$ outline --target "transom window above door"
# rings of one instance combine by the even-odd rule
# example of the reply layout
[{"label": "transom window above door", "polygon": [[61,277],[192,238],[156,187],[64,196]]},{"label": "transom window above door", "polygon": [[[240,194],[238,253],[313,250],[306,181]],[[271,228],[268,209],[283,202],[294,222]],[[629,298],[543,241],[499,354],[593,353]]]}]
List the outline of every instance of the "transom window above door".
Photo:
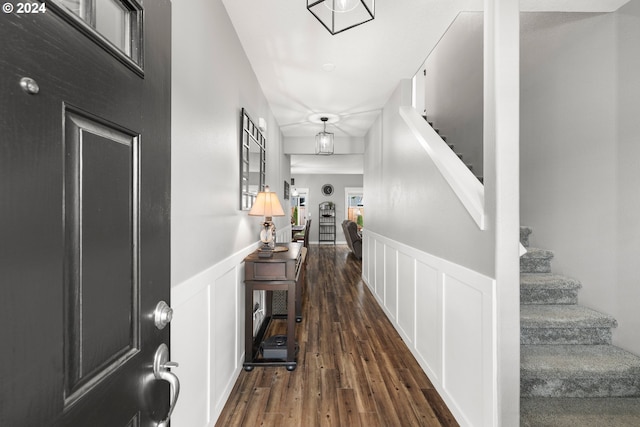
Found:
[{"label": "transom window above door", "polygon": [[141,70],[142,64],[142,6],[135,0],[53,0],[55,4],[62,6],[61,11],[84,32],[108,50],[125,57],[132,62]]}]

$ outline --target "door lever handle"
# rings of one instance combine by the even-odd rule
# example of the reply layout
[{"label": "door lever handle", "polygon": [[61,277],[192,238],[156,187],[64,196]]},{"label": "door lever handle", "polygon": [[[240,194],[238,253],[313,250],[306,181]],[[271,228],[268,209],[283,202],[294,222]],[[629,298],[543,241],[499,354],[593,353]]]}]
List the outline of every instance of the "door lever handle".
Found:
[{"label": "door lever handle", "polygon": [[157,380],[163,380],[169,382],[170,386],[170,406],[166,418],[158,423],[158,427],[167,427],[178,398],[180,389],[180,383],[178,378],[176,375],[169,371],[170,368],[179,366],[178,363],[169,361],[169,351],[166,344],[162,343],[158,348],[155,354],[153,367],[154,375]]}]

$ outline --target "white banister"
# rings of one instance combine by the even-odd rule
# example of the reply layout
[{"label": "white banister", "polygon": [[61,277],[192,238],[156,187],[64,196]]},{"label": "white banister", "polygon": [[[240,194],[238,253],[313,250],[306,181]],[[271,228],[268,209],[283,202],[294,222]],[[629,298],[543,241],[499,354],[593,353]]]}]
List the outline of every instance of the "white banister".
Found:
[{"label": "white banister", "polygon": [[448,183],[473,219],[480,230],[486,230],[486,215],[484,205],[484,187],[481,183],[418,112],[411,106],[401,106],[399,112],[420,144],[432,159],[442,175]]}]

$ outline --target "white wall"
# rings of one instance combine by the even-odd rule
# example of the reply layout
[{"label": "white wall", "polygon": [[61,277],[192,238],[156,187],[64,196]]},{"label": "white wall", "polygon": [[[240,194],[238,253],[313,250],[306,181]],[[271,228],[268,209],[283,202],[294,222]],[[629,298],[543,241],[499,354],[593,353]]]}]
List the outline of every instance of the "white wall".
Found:
[{"label": "white wall", "polygon": [[485,5],[482,124],[483,140],[484,211],[487,219],[486,231],[481,231],[399,115],[399,107],[411,105],[411,82],[403,80],[387,102],[380,117],[367,135],[365,152],[364,195],[367,202],[366,254],[363,258],[364,278],[454,414],[461,425],[516,426],[519,419],[519,255],[518,236],[519,214],[519,137],[519,47],[518,40],[519,26],[518,3],[507,0],[486,0]]},{"label": "white wall", "polygon": [[636,216],[640,205],[640,170],[637,166],[640,155],[640,129],[637,118],[640,113],[640,51],[636,48],[640,35],[640,1],[633,0],[614,14],[522,14],[522,146],[521,161],[522,223],[533,227],[532,244],[555,251],[553,270],[575,277],[584,283],[579,295],[579,303],[615,316],[619,325],[614,331],[613,343],[640,355],[640,342],[637,338],[640,320],[636,302],[640,299],[637,260],[640,256],[640,222]]},{"label": "white wall", "polygon": [[[640,1],[633,0],[616,14],[617,24],[617,31],[616,35],[618,43],[617,62],[618,96],[616,108],[617,112],[618,138],[617,151],[616,180],[618,209],[617,214],[617,282],[612,312],[619,320],[620,326],[615,333],[614,340],[619,345],[640,354],[640,342],[638,342],[638,332],[640,328],[640,317],[637,303],[640,299],[640,287],[638,281],[638,259],[640,255],[640,224],[638,212],[640,212],[640,167],[640,119],[640,52],[637,47],[640,37]],[[589,302],[599,300],[600,295],[594,295]],[[598,293],[606,293],[608,289],[603,286]]]},{"label": "white wall", "polygon": [[[363,175],[359,174],[295,174],[291,177],[295,179],[296,187],[309,189],[307,200],[307,212],[311,214],[311,233],[309,238],[310,242],[318,243],[319,237],[318,224],[319,204],[326,201],[334,202],[336,211],[336,243],[342,243],[346,242],[341,225],[342,221],[346,219],[345,200],[345,188],[350,187],[363,187]],[[334,188],[334,193],[330,196],[326,196],[322,194],[321,189],[324,184],[331,184]],[[366,212],[365,214],[365,224],[366,222]]]},{"label": "white wall", "polygon": [[409,104],[410,81],[402,81],[389,100],[380,117],[368,134],[365,155],[364,196],[366,203],[366,220],[363,249],[363,278],[461,425],[497,425],[495,332],[496,286],[493,278],[495,258],[492,232],[479,230],[476,224],[399,114],[399,106]]},{"label": "white wall", "polygon": [[[267,120],[267,181],[283,200],[283,179],[288,178],[288,166],[282,153],[280,132],[253,71],[220,0],[187,2],[183,0],[173,0],[172,143],[173,180],[172,189],[172,283],[178,284],[255,241],[260,226],[259,222],[239,210],[238,148],[240,111],[244,106],[256,122],[260,116]],[[287,224],[289,220],[282,220],[279,224]]]},{"label": "white wall", "polygon": [[454,145],[455,152],[463,155],[463,161],[473,166],[473,171],[476,176],[483,175],[483,41],[483,12],[464,12],[459,14],[435,47],[430,53],[421,69],[426,70],[426,74],[418,77],[424,79],[426,113],[430,122],[440,130],[440,134],[447,137],[447,143]]},{"label": "white wall", "polygon": [[[283,199],[283,184],[289,177],[290,164],[287,156],[282,154],[282,139],[279,129],[225,10],[221,0],[173,0],[172,118],[172,303],[174,318],[172,325],[172,359],[181,365],[175,370],[182,383],[181,395],[172,419],[172,425],[194,427],[213,426],[240,371],[243,358],[244,315],[243,258],[257,246],[261,219],[247,216],[247,212],[239,211],[239,148],[240,110],[246,107],[254,120],[263,117],[267,123],[267,182],[278,194],[286,210],[288,206]],[[289,217],[275,218],[279,231],[279,241],[290,235]]]},{"label": "white wall", "polygon": [[380,118],[376,122],[367,136],[365,156],[364,195],[367,207],[367,229],[428,253],[447,259],[489,276],[494,275],[494,251],[492,234],[480,231],[474,222],[425,151],[418,143],[398,112],[400,105],[411,105],[411,82],[405,79],[396,89],[384,108]]}]

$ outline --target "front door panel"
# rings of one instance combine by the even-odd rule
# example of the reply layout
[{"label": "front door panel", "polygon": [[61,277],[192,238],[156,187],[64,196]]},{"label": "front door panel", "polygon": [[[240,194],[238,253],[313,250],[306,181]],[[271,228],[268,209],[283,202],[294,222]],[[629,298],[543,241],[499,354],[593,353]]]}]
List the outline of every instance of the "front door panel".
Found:
[{"label": "front door panel", "polygon": [[138,266],[138,192],[137,165],[138,137],[135,133],[118,129],[117,125],[100,122],[98,118],[92,118],[67,110],[64,115],[65,183],[66,272],[65,281],[66,308],[65,343],[67,349],[65,363],[66,370],[65,407],[69,405],[139,351]]},{"label": "front door panel", "polygon": [[[117,50],[105,48],[107,43],[46,1],[46,12],[35,14],[2,13],[0,21],[0,215],[0,426],[23,427],[45,426],[84,427],[156,426],[169,412],[169,383],[154,378],[153,365],[155,350],[163,343],[169,344],[169,328],[156,329],[153,314],[157,301],[170,299],[169,243],[170,133],[170,0],[121,1],[137,9],[135,16],[143,20],[129,34],[140,43],[130,45],[134,54],[145,52],[132,64]],[[38,90],[19,83],[26,77],[37,83]],[[85,0],[56,1],[56,4],[77,4]]]}]

